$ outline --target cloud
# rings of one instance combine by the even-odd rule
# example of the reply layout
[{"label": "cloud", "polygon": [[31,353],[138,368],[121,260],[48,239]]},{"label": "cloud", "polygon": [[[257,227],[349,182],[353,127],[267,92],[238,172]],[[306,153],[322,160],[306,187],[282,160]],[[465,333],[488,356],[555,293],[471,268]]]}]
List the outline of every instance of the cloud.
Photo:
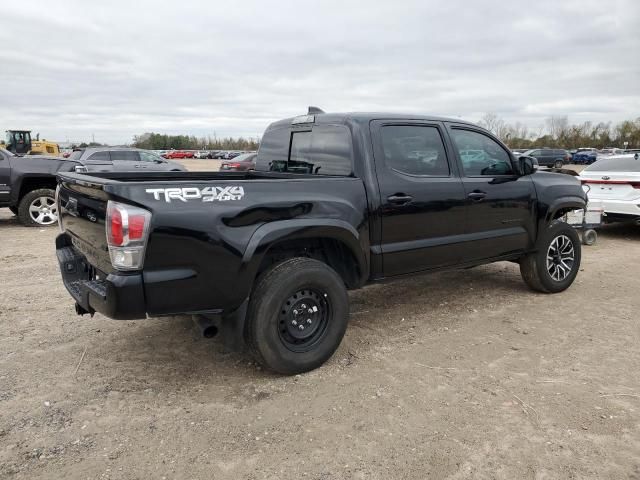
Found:
[{"label": "cloud", "polygon": [[180,3],[114,0],[98,4],[76,0],[59,0],[53,8],[44,1],[28,0],[3,6],[3,27],[0,31],[0,84],[3,101],[0,126],[7,128],[29,128],[50,139],[83,141],[95,134],[96,140],[120,144],[147,130],[176,133],[259,136],[270,121],[304,112],[307,105],[317,105],[329,111],[400,111],[430,113],[476,120],[487,111],[536,128],[550,115],[568,115],[571,121],[618,121],[640,116],[640,28],[640,5],[636,0],[505,2],[497,1],[411,1],[378,3],[367,1],[257,1],[219,2],[188,0]]}]

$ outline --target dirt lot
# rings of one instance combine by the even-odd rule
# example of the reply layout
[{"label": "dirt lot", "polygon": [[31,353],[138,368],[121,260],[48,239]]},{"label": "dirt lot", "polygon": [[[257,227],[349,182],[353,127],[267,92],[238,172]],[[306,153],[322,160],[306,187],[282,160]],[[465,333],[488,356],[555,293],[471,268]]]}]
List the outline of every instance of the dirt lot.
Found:
[{"label": "dirt lot", "polygon": [[309,374],[288,378],[262,372],[245,354],[228,352],[214,340],[198,338],[188,318],[155,319],[133,322],[78,317],[58,275],[53,246],[56,228],[30,229],[20,226],[7,210],[0,210],[0,427],[0,479],[90,479],[271,479],[578,478],[640,478],[640,275],[640,227],[614,227],[602,232],[597,246],[584,248],[583,269],[570,291],[554,296],[530,293],[521,281],[516,265],[504,263],[371,286],[352,294],[352,321],[340,349],[327,365]]}]

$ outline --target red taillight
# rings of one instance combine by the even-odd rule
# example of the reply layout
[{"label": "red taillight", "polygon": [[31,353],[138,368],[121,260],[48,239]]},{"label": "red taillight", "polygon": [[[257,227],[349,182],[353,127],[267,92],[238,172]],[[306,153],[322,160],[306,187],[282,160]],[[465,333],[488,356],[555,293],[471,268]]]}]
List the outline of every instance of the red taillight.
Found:
[{"label": "red taillight", "polygon": [[143,238],[145,231],[145,224],[146,220],[144,215],[130,215],[128,221],[129,219],[129,240],[140,240]]},{"label": "red taillight", "polygon": [[124,242],[124,235],[123,228],[122,215],[119,209],[113,208],[108,214],[110,221],[110,228],[108,231],[108,243],[115,246],[122,246]]},{"label": "red taillight", "polygon": [[640,182],[631,182],[623,180],[585,180],[583,179],[581,184],[611,185],[629,185],[635,189],[640,189]]},{"label": "red taillight", "polygon": [[231,168],[240,168],[241,166],[241,164],[239,163],[231,163],[227,165]]},{"label": "red taillight", "polygon": [[109,201],[107,205],[106,226],[106,234],[109,252],[113,267],[119,270],[135,270],[143,268],[144,256],[148,236],[151,217],[151,213],[144,209],[121,203]]}]

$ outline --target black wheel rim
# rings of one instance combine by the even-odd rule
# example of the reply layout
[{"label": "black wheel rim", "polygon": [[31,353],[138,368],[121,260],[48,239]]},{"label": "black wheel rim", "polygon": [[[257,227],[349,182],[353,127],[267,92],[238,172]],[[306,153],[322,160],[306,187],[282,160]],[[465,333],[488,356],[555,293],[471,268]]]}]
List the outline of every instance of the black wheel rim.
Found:
[{"label": "black wheel rim", "polygon": [[312,288],[304,288],[295,292],[284,301],[279,312],[278,329],[280,339],[288,349],[294,352],[305,352],[311,350],[325,335],[331,314],[331,306],[330,299],[327,293]]}]

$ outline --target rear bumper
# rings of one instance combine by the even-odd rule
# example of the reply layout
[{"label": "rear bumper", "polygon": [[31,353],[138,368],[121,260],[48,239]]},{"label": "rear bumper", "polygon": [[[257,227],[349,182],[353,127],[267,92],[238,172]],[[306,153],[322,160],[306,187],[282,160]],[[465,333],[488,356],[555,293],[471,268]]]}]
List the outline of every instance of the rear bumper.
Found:
[{"label": "rear bumper", "polygon": [[102,274],[96,271],[79,251],[72,246],[65,234],[60,234],[56,240],[56,252],[64,285],[77,304],[84,310],[91,314],[98,312],[112,319],[125,320],[146,318],[144,287],[142,274]]},{"label": "rear bumper", "polygon": [[640,217],[640,198],[632,200],[610,200],[591,196],[589,197],[601,202],[605,213],[607,216],[612,215],[619,215],[633,217]]}]

